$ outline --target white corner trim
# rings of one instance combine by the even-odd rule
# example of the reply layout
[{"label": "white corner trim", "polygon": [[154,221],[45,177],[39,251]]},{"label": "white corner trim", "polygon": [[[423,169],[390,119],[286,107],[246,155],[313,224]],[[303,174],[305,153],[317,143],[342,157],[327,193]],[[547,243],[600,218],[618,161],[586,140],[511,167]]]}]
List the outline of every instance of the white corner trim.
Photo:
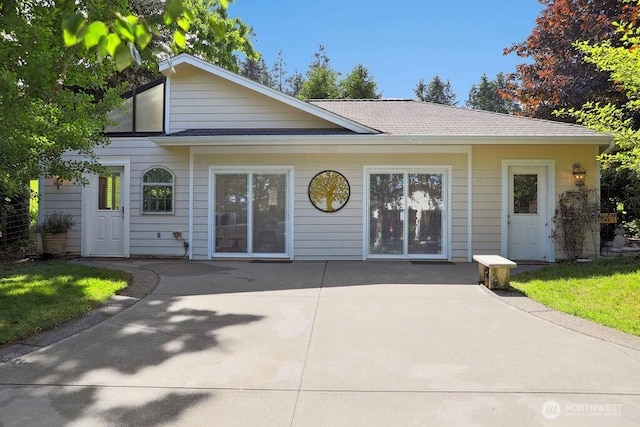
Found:
[{"label": "white corner trim", "polygon": [[189,188],[188,221],[188,242],[189,246],[188,253],[189,260],[193,260],[193,238],[194,216],[194,154],[192,149],[190,147],[189,154],[189,179],[188,184]]},{"label": "white corner trim", "polygon": [[473,163],[473,147],[469,146],[467,157],[467,172],[468,176],[467,183],[467,222],[467,248],[468,254],[467,261],[472,263],[473,247]]},{"label": "white corner trim", "polygon": [[164,130],[165,134],[171,134],[171,124],[170,120],[171,116],[171,79],[167,78],[165,81],[164,90],[165,90],[164,97]]}]

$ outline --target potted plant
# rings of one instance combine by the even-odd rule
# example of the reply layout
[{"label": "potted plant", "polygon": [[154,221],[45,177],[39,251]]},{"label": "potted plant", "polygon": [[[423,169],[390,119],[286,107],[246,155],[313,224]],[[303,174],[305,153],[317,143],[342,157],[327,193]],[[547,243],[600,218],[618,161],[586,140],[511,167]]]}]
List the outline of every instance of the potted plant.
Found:
[{"label": "potted plant", "polygon": [[43,221],[37,224],[35,228],[36,232],[40,233],[42,237],[43,252],[47,254],[58,255],[63,255],[66,253],[67,233],[72,227],[74,223],[72,215],[59,212],[51,212],[44,217]]}]

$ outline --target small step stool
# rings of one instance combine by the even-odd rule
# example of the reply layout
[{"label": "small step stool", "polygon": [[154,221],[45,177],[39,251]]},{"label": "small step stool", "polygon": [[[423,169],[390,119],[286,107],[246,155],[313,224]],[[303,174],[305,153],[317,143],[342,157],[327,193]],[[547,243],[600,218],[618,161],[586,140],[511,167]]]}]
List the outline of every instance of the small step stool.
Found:
[{"label": "small step stool", "polygon": [[478,264],[479,270],[479,283],[483,284],[490,289],[504,289],[508,288],[510,272],[511,269],[517,267],[516,263],[503,257],[496,255],[474,255],[473,258]]}]

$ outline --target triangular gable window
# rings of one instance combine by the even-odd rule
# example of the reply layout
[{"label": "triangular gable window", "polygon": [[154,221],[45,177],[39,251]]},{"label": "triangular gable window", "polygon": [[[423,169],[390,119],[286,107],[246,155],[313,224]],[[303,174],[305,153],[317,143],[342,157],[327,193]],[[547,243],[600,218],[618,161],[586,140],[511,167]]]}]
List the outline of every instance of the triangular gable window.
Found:
[{"label": "triangular gable window", "polygon": [[147,135],[155,135],[164,133],[165,78],[159,78],[132,90],[123,95],[125,99],[125,105],[124,109],[111,112],[108,117],[117,123],[113,126],[109,126],[105,129],[108,136],[125,136],[134,135],[138,136]]}]

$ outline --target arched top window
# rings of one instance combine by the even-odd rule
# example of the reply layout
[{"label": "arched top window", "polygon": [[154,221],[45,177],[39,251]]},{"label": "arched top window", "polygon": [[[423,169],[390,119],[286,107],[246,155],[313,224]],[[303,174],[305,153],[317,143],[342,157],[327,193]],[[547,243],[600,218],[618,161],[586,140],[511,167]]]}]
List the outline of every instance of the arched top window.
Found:
[{"label": "arched top window", "polygon": [[174,197],[175,179],[173,173],[168,169],[161,167],[155,167],[148,170],[143,174],[142,181],[142,213],[171,214],[174,212]]}]

